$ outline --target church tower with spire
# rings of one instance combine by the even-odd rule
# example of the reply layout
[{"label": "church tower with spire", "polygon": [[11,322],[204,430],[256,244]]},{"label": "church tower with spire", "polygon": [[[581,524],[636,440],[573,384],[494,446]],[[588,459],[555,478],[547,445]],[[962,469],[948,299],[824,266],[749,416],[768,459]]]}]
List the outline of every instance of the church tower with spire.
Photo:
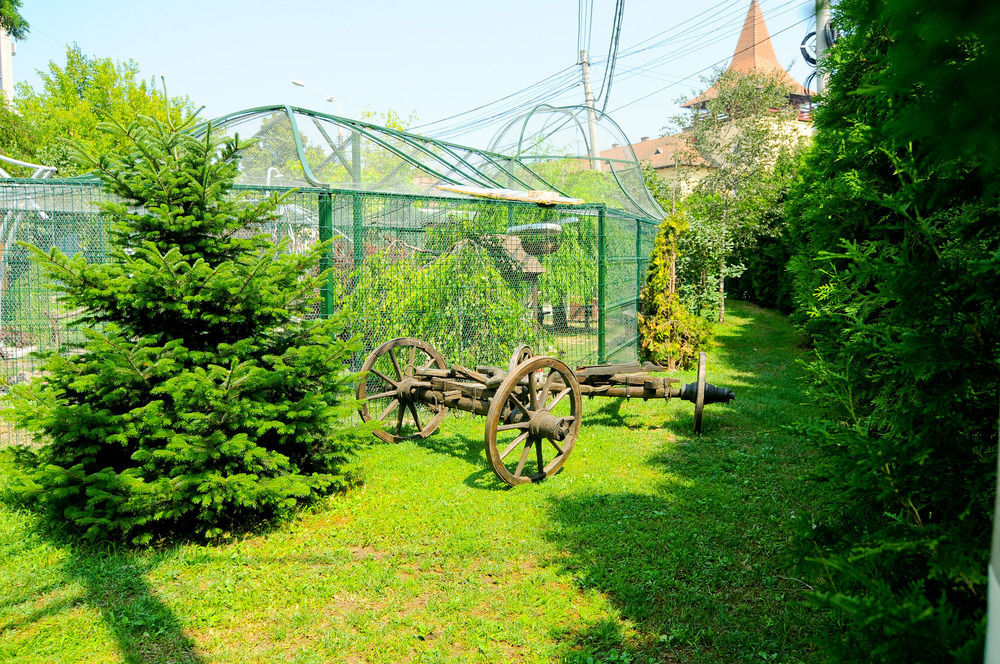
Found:
[{"label": "church tower with spire", "polygon": [[[792,77],[780,64],[777,58],[758,0],[752,0],[731,61],[726,72],[775,74],[792,89],[789,96],[789,103],[797,108],[809,102],[810,94],[806,88]],[[714,98],[719,94],[713,85],[706,91],[683,104],[684,108],[697,108],[703,106],[707,100]]]},{"label": "church tower with spire", "polygon": [[[810,97],[808,90],[788,74],[779,62],[770,38],[758,0],[752,0],[732,57],[727,70],[744,73],[752,72],[774,74],[787,83],[790,90],[789,104],[800,110],[796,119],[796,131],[807,134],[812,133],[808,113],[803,113],[801,107],[808,104]],[[637,143],[631,144],[632,151],[639,160],[650,165],[661,179],[670,184],[676,196],[688,191],[694,184],[710,172],[711,166],[695,152],[692,146],[690,133],[682,131],[676,134],[654,138],[644,137]],[[718,91],[713,87],[681,105],[690,109],[702,108],[707,101],[718,96]],[[599,153],[603,159],[623,159],[626,155],[625,147],[616,145]]]}]

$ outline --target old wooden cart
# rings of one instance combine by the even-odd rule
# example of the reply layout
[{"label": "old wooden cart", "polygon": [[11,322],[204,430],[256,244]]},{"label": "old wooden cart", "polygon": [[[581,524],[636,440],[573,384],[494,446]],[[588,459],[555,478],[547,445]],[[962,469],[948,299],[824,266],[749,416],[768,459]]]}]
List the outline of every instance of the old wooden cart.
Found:
[{"label": "old wooden cart", "polygon": [[388,443],[413,438],[425,438],[436,430],[450,408],[486,416],[485,447],[490,465],[500,479],[512,485],[538,481],[558,472],[575,446],[581,424],[582,397],[617,397],[667,400],[675,397],[695,403],[695,432],[700,432],[704,405],[734,399],[733,391],[705,383],[705,354],[701,353],[696,382],[681,386],[676,378],[649,375],[666,369],[653,363],[617,364],[579,367],[574,370],[556,358],[534,355],[528,346],[521,346],[513,352],[507,367],[477,366],[474,370],[455,364],[449,366],[429,342],[409,337],[390,340],[372,351],[361,368],[363,377],[357,388],[362,420],[380,422],[374,434]]}]

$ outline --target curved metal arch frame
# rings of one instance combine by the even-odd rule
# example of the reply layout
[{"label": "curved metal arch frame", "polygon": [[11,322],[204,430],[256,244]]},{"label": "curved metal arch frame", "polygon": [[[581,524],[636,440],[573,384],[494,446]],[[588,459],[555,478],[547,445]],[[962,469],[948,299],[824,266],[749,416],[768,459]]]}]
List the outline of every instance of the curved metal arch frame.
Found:
[{"label": "curved metal arch frame", "polygon": [[[268,113],[284,113],[292,125],[297,155],[302,164],[305,178],[311,185],[322,187],[329,186],[314,175],[305,159],[300,130],[295,116],[299,115],[333,122],[370,140],[417,168],[452,184],[466,184],[470,182],[484,186],[501,186],[494,179],[466,159],[458,155],[457,150],[480,155],[494,166],[498,166],[497,161],[511,161],[511,156],[413,134],[365,122],[287,105],[274,105],[241,110],[200,124],[191,131],[195,133],[203,132],[207,126],[220,127]],[[459,180],[399,149],[384,139],[379,133],[396,138],[465,179]],[[537,174],[527,165],[515,159],[524,170],[532,175],[539,183],[565,195]],[[427,148],[428,144],[439,147],[456,161],[452,162]],[[523,185],[530,185],[507,168],[500,168]]]},{"label": "curved metal arch frame", "polygon": [[[315,175],[307,161],[297,116],[307,117],[315,121],[331,122],[371,141],[413,167],[451,184],[472,184],[489,187],[504,187],[495,176],[506,176],[527,189],[543,188],[567,195],[532,167],[533,157],[527,158],[522,154],[527,124],[537,112],[554,112],[566,115],[568,120],[575,122],[589,150],[589,141],[578,113],[588,111],[586,106],[556,106],[541,104],[503,126],[488,149],[481,149],[385,127],[376,124],[289,105],[262,106],[237,111],[197,125],[191,132],[199,135],[209,126],[223,127],[268,113],[280,113],[286,116],[292,128],[296,154],[302,166],[305,179],[310,185],[322,188],[332,186]],[[646,197],[648,204],[642,206],[624,186],[613,167],[612,174],[627,201],[653,219],[660,219],[664,214],[647,190]],[[622,138],[626,153],[625,158],[612,161],[636,164],[637,168],[639,162],[619,125],[608,115],[595,110],[602,123],[606,122]],[[515,155],[495,150],[497,140],[518,124],[522,123]],[[397,139],[418,154],[412,154],[387,139]],[[477,166],[468,158],[474,154],[484,162]],[[491,175],[482,169],[486,166],[498,170]]]},{"label": "curved metal arch frame", "polygon": [[[519,123],[521,123],[515,158],[520,161],[524,159],[522,148],[528,123],[536,113],[543,111],[560,113],[569,116],[576,125],[585,144],[590,152],[589,135],[579,118],[579,114],[589,112],[589,108],[583,105],[555,106],[548,104],[539,104],[524,114],[513,119],[504,125],[494,136],[488,148],[493,152],[499,152],[498,140]],[[665,214],[646,187],[643,186],[647,205],[640,204],[625,187],[614,168],[612,162],[633,164],[639,167],[639,161],[623,130],[612,117],[594,108],[594,112],[601,122],[605,122],[615,130],[622,141],[621,145],[625,152],[625,159],[612,159],[600,158],[599,161],[608,162],[611,173],[627,200],[652,218],[662,219]],[[532,158],[565,158],[567,155],[540,155]],[[576,156],[581,159],[592,159],[589,154]]]}]

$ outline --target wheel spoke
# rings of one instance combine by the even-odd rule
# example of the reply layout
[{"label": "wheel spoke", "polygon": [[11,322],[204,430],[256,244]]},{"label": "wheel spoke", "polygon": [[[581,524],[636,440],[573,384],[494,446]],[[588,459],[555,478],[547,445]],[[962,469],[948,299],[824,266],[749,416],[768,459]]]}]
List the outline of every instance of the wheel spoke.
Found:
[{"label": "wheel spoke", "polygon": [[545,381],[538,401],[542,409],[545,409],[545,405],[550,395],[552,385],[558,373],[554,370],[550,372]]},{"label": "wheel spoke", "polygon": [[525,406],[512,394],[507,398],[514,403],[517,408],[521,410],[524,415],[530,419],[531,414]]},{"label": "wheel spoke", "polygon": [[373,374],[377,376],[388,384],[394,386],[398,385],[397,381],[391,379],[380,371],[372,367],[369,371]]},{"label": "wheel spoke", "polygon": [[420,422],[417,409],[415,404],[411,403],[407,405],[412,415],[418,432],[422,430],[422,426]]},{"label": "wheel spoke", "polygon": [[408,360],[407,364],[407,368],[411,368],[415,367],[415,363],[417,347],[415,346],[411,346]]},{"label": "wheel spoke", "polygon": [[401,407],[398,412],[396,428],[396,436],[400,436],[401,434],[404,417],[405,410]]},{"label": "wheel spoke", "polygon": [[497,432],[502,431],[516,429],[525,429],[529,426],[529,422],[519,422],[501,425],[497,427]]},{"label": "wheel spoke", "polygon": [[515,438],[511,444],[506,448],[500,456],[501,460],[502,460],[521,443],[525,440],[524,439],[528,436],[528,432],[524,432],[524,433]]},{"label": "wheel spoke", "polygon": [[397,399],[393,399],[393,400],[377,419],[382,422],[400,403]]},{"label": "wheel spoke", "polygon": [[558,393],[551,405],[547,406],[544,410],[552,411],[559,402],[566,396],[572,392],[571,388],[568,387]]},{"label": "wheel spoke", "polygon": [[532,446],[533,446],[533,441],[529,438],[526,442],[520,459],[513,476],[520,476],[527,459]]},{"label": "wheel spoke", "polygon": [[367,400],[371,400],[393,396],[397,394],[397,389],[393,389],[388,391],[372,395],[366,397]]},{"label": "wheel spoke", "polygon": [[536,453],[536,458],[538,470],[539,474],[544,472],[544,462],[542,448],[542,442],[541,438],[537,438],[535,443]]},{"label": "wheel spoke", "polygon": [[387,354],[390,359],[398,379],[401,380],[403,379],[403,374],[394,353],[392,348],[387,350]]},{"label": "wheel spoke", "polygon": [[549,439],[551,444],[554,446],[557,451],[560,456],[564,453],[561,447],[554,441],[550,439]]},{"label": "wheel spoke", "polygon": [[535,372],[531,370],[528,374],[529,402],[532,411],[536,411],[539,409],[538,404],[538,396],[536,389]]}]

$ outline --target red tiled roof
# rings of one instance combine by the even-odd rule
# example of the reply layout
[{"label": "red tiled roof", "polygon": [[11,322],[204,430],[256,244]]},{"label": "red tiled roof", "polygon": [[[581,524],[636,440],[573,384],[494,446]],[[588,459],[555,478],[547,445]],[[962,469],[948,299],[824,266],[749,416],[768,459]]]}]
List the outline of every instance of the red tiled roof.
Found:
[{"label": "red tiled roof", "polygon": [[[705,165],[706,163],[694,150],[690,142],[692,137],[687,132],[650,139],[646,139],[631,145],[639,162],[648,162],[656,169],[671,167],[677,164],[684,165]],[[600,157],[607,159],[631,159],[631,155],[626,156],[626,146],[618,146],[600,152]]]}]

